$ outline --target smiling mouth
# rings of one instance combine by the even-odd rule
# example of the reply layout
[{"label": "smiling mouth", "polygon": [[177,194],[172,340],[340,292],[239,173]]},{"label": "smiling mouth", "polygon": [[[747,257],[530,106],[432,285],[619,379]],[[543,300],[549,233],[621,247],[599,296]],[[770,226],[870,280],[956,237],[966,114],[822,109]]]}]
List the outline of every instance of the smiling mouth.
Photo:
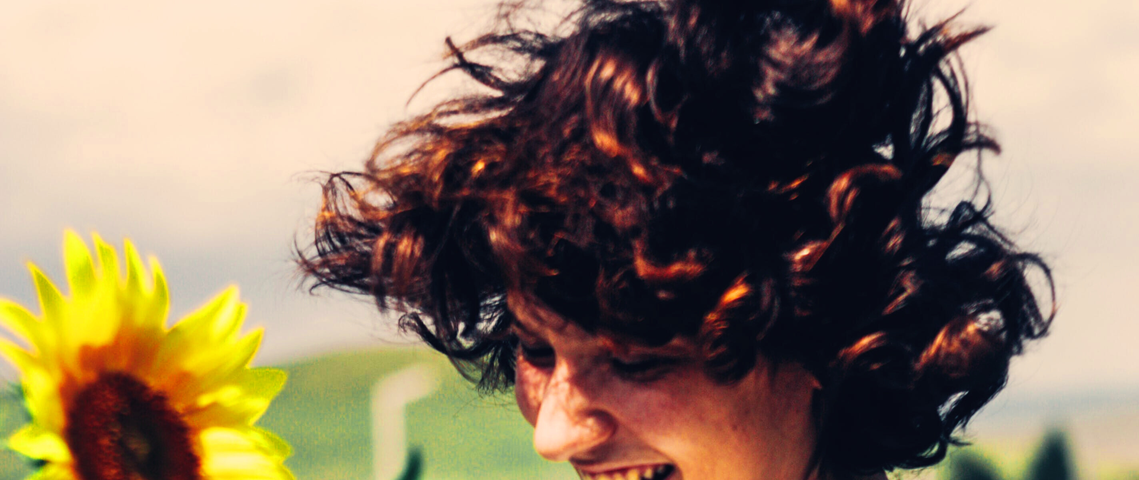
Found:
[{"label": "smiling mouth", "polygon": [[671,465],[662,464],[654,466],[637,467],[594,474],[588,473],[578,470],[583,480],[664,480],[669,477],[675,471],[675,467]]}]

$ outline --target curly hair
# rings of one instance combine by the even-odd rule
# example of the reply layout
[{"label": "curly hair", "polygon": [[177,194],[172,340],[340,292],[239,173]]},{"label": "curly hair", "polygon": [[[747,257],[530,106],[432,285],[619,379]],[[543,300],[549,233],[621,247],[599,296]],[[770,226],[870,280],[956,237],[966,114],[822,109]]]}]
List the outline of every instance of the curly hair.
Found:
[{"label": "curly hair", "polygon": [[656,346],[682,335],[700,344],[707,371],[725,383],[737,380],[752,369],[758,356],[801,362],[820,380],[818,459],[830,471],[854,473],[931,465],[943,458],[956,430],[1005,385],[1010,358],[1046,332],[1055,308],[1042,309],[1028,274],[1037,269],[1051,290],[1051,274],[1039,255],[1020,251],[991,224],[988,200],[966,199],[951,209],[933,209],[927,195],[960,154],[999,148],[969,115],[967,93],[953,53],[985,29],[956,30],[950,20],[911,33],[901,0],[585,0],[554,33],[518,27],[522,3],[505,3],[496,29],[460,47],[447,40],[451,66],[483,87],[390,128],[362,170],[329,175],[312,245],[298,249],[299,263],[317,286],[372,296],[380,308],[404,312],[400,321],[487,390],[510,388],[513,379],[516,341],[508,331],[513,318],[505,300],[553,313],[599,335]]}]

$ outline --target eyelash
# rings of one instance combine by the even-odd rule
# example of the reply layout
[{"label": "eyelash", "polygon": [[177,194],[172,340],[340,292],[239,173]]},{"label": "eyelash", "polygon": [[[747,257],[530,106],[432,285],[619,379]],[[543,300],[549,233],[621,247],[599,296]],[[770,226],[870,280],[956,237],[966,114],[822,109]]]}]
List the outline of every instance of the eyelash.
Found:
[{"label": "eyelash", "polygon": [[631,381],[646,382],[650,382],[658,379],[668,372],[668,366],[672,364],[668,359],[651,357],[632,361],[625,361],[615,358],[610,359],[610,364],[613,370],[620,376]]},{"label": "eyelash", "polygon": [[[672,362],[666,358],[651,357],[627,362],[617,358],[610,358],[609,365],[618,376],[631,381],[648,382],[655,380],[667,373],[667,368]],[[553,349],[549,347],[533,346],[527,345],[521,341],[517,341],[518,354],[527,362],[541,368],[549,368],[554,365],[555,353]]]},{"label": "eyelash", "polygon": [[527,362],[540,367],[553,367],[554,353],[553,348],[547,347],[535,347],[529,346],[519,340],[517,343],[519,355]]}]

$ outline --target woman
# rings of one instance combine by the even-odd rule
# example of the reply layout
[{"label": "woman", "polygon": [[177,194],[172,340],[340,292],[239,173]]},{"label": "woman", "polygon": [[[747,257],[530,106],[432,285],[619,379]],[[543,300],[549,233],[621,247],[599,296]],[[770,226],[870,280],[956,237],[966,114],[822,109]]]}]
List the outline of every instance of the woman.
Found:
[{"label": "woman", "polygon": [[966,96],[950,58],[955,49],[983,31],[953,29],[948,22],[911,34],[897,0],[663,0],[639,2],[588,0],[551,34],[518,27],[527,6],[508,1],[500,28],[459,48],[448,40],[455,69],[482,85],[474,92],[442,103],[429,113],[396,125],[379,144],[363,171],[334,174],[327,180],[313,247],[302,253],[300,263],[316,284],[374,297],[380,308],[404,311],[401,324],[443,353],[483,389],[513,389],[524,417],[535,426],[534,447],[550,460],[569,461],[585,479],[879,478],[887,470],[932,465],[943,458],[955,432],[1005,384],[1010,357],[1045,333],[1052,314],[1043,314],[1026,276],[1030,268],[1049,274],[1039,257],[1019,251],[989,223],[989,209],[967,200],[941,211],[924,200],[960,153],[998,148],[967,116]]}]

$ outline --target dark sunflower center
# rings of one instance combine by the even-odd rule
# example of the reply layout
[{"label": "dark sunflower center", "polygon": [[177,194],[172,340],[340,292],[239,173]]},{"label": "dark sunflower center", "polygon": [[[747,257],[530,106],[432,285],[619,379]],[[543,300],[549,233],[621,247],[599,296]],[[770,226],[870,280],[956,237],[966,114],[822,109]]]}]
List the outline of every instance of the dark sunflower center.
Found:
[{"label": "dark sunflower center", "polygon": [[77,471],[84,480],[201,480],[200,461],[194,450],[189,428],[178,413],[172,409],[165,395],[151,389],[130,375],[115,373],[104,375],[78,393],[68,415],[65,433],[74,458]]}]

